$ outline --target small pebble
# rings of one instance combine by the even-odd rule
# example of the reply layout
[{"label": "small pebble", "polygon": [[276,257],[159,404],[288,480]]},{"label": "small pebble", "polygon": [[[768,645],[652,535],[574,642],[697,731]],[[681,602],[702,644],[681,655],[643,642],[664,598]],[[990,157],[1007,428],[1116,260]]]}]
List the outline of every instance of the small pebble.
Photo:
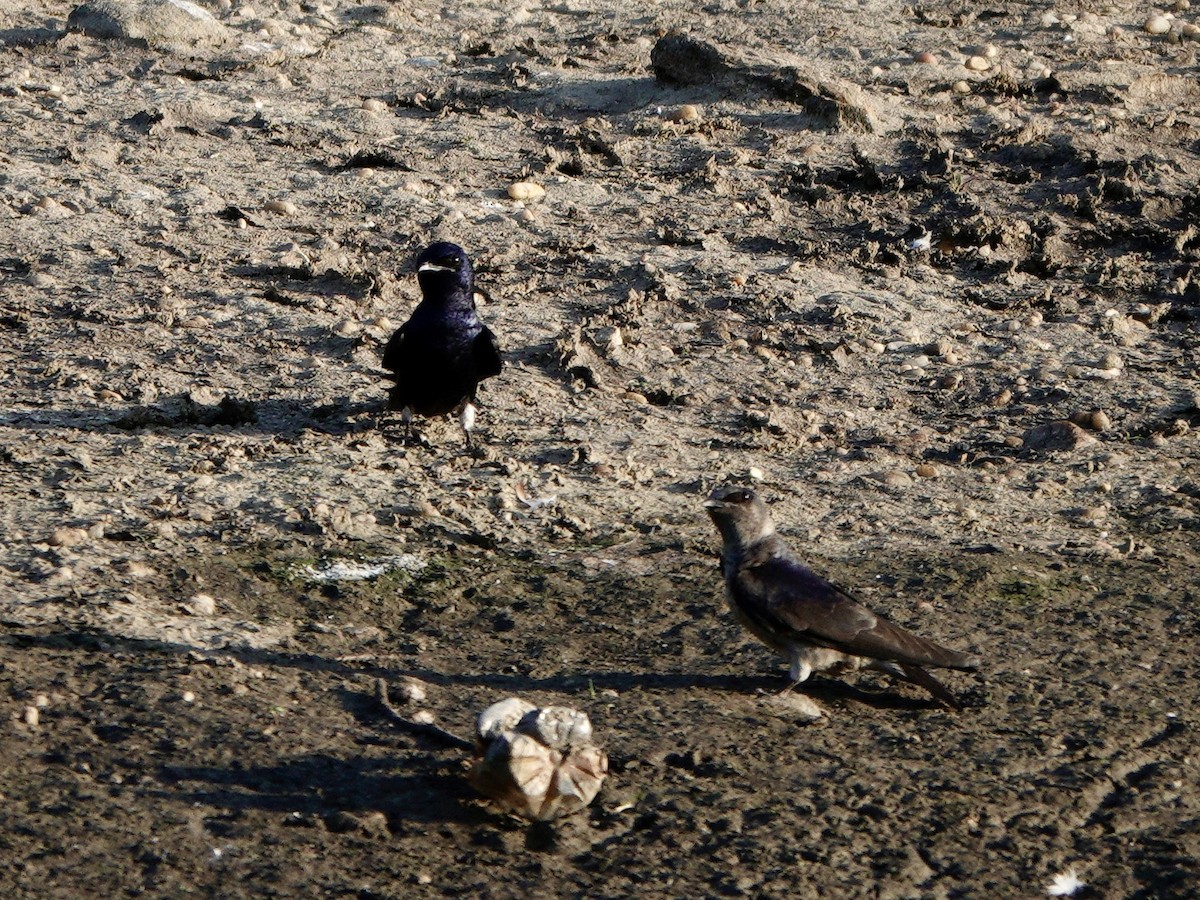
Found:
[{"label": "small pebble", "polygon": [[870,477],[883,484],[890,487],[906,487],[912,485],[912,478],[906,473],[895,470],[891,470],[883,472],[875,473]]},{"label": "small pebble", "polygon": [[128,577],[137,579],[150,577],[156,574],[154,569],[145,563],[138,560],[128,560],[119,566],[120,571]]},{"label": "small pebble", "polygon": [[362,101],[362,108],[366,111],[375,114],[386,112],[388,107],[385,102],[375,98],[367,98]]},{"label": "small pebble", "polygon": [[395,322],[386,316],[380,316],[371,321],[371,326],[381,331],[390,333],[396,329]]},{"label": "small pebble", "polygon": [[86,540],[88,535],[86,531],[81,528],[64,527],[60,527],[53,530],[47,541],[51,546],[68,547],[76,545]]},{"label": "small pebble", "polygon": [[361,330],[361,326],[357,322],[348,319],[340,322],[335,326],[334,331],[338,336],[345,337],[351,337],[357,335]]},{"label": "small pebble", "polygon": [[47,212],[69,212],[66,208],[61,205],[58,201],[51,197],[41,197],[34,205],[35,208]]},{"label": "small pebble", "polygon": [[27,706],[24,710],[23,720],[26,725],[30,727],[38,727],[40,720],[40,714],[37,706]]},{"label": "small pebble", "polygon": [[998,393],[992,400],[992,406],[1004,406],[1011,402],[1014,393],[1009,389],[1005,388]]},{"label": "small pebble", "polygon": [[976,72],[982,72],[988,70],[991,64],[985,57],[976,55],[970,57],[965,61],[964,65],[968,70]]},{"label": "small pebble", "polygon": [[418,724],[433,724],[434,720],[433,714],[427,710],[418,710],[412,717],[412,721]]},{"label": "small pebble", "polygon": [[182,701],[186,703],[191,703],[195,701],[195,694],[190,691],[184,691],[181,696]]},{"label": "small pebble", "polygon": [[544,197],[546,192],[544,187],[534,182],[526,181],[522,181],[514,183],[508,187],[507,192],[509,197],[514,200],[524,201],[533,200],[538,200]]},{"label": "small pebble", "polygon": [[294,215],[299,211],[295,204],[290,201],[284,200],[268,200],[263,205],[263,209],[270,212],[288,215]]},{"label": "small pebble", "polygon": [[424,701],[427,697],[427,691],[425,685],[421,682],[415,679],[408,678],[401,682],[398,691],[399,695],[407,702],[419,702]]},{"label": "small pebble", "polygon": [[953,83],[952,90],[956,93],[963,94],[967,94],[971,92],[971,86],[966,80],[960,80]]},{"label": "small pebble", "polygon": [[959,386],[962,380],[960,375],[956,373],[951,373],[941,378],[938,382],[939,389],[944,390],[954,390]]},{"label": "small pebble", "polygon": [[1111,428],[1111,421],[1108,415],[1099,409],[1091,412],[1081,412],[1075,413],[1070,416],[1070,421],[1075,424],[1087,429],[1100,432],[1106,431]]},{"label": "small pebble", "polygon": [[1168,33],[1171,29],[1171,20],[1167,17],[1163,15],[1155,15],[1148,18],[1145,22],[1143,26],[1144,31],[1153,35],[1159,35]]},{"label": "small pebble", "polygon": [[931,464],[921,464],[916,467],[916,473],[919,477],[926,478],[930,478],[937,477],[939,474],[937,467]]},{"label": "small pebble", "polygon": [[186,610],[193,615],[200,616],[212,616],[216,611],[216,602],[215,598],[207,594],[200,593],[191,597],[184,605]]},{"label": "small pebble", "polygon": [[666,113],[665,118],[669,121],[677,123],[691,123],[700,121],[702,117],[700,107],[694,104],[685,104]]},{"label": "small pebble", "polygon": [[765,476],[762,469],[755,467],[749,467],[748,474],[751,481],[762,482]]},{"label": "small pebble", "polygon": [[811,698],[798,691],[788,691],[781,694],[770,694],[764,700],[777,715],[802,722],[812,722],[817,721],[823,717],[823,712],[820,706]]},{"label": "small pebble", "polygon": [[936,55],[929,51],[922,51],[914,56],[914,61],[919,64],[936,64],[938,60]]}]

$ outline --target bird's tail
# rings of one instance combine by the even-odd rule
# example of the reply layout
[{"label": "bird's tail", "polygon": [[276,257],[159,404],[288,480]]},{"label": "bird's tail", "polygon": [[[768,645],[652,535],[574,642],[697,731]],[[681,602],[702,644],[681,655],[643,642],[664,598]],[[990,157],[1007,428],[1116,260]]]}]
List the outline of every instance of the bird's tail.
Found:
[{"label": "bird's tail", "polygon": [[922,667],[913,664],[897,663],[898,667],[902,673],[901,677],[913,684],[923,688],[937,699],[955,710],[962,710],[962,705],[950,690]]}]

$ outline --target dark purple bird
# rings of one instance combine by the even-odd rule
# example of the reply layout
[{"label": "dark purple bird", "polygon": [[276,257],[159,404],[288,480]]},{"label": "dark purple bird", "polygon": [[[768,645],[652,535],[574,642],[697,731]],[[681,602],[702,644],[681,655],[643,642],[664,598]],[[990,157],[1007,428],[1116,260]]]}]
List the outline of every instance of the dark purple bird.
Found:
[{"label": "dark purple bird", "polygon": [[872,612],[845,591],[806,567],[777,533],[765,504],[751,489],[726,487],[715,490],[704,504],[723,538],[722,571],[725,579],[727,600],[738,621],[759,640],[790,657],[791,688],[805,681],[813,671],[837,674],[869,667],[917,685],[953,708],[960,706],[951,692],[925,670],[926,666],[971,670],[981,664],[977,656],[949,649],[891,623]]},{"label": "dark purple bird", "polygon": [[410,425],[412,415],[434,416],[457,412],[468,446],[476,414],[477,387],[482,380],[500,374],[502,365],[498,343],[494,333],[478,319],[474,299],[473,269],[465,251],[453,243],[437,242],[424,249],[416,259],[417,275],[423,297],[407,322],[394,333],[384,351],[383,364],[396,384],[389,391],[388,408],[401,410],[406,427]]}]

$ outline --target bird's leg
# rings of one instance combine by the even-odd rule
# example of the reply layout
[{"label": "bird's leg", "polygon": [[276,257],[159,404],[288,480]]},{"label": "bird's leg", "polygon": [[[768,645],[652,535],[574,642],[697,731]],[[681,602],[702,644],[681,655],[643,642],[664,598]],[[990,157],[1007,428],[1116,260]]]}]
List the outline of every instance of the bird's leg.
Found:
[{"label": "bird's leg", "polygon": [[785,696],[809,678],[812,672],[812,667],[804,656],[803,649],[792,649],[789,673],[791,681],[785,689],[780,692],[780,696]]},{"label": "bird's leg", "polygon": [[404,434],[404,443],[408,445],[413,445],[427,447],[429,446],[423,434],[417,431],[413,423],[414,416],[411,407],[402,407],[401,413],[401,417]]},{"label": "bird's leg", "polygon": [[475,406],[468,400],[463,402],[459,410],[459,422],[464,434],[465,442],[468,448],[472,448],[471,432],[475,422],[477,410]]}]

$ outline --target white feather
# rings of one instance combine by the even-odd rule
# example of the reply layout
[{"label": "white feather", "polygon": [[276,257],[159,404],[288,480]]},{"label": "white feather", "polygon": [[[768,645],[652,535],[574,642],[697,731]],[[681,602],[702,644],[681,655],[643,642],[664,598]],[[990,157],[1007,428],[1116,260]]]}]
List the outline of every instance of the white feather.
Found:
[{"label": "white feather", "polygon": [[1072,868],[1063,872],[1056,874],[1046,890],[1047,896],[1072,896],[1087,885],[1080,879],[1076,870]]}]

